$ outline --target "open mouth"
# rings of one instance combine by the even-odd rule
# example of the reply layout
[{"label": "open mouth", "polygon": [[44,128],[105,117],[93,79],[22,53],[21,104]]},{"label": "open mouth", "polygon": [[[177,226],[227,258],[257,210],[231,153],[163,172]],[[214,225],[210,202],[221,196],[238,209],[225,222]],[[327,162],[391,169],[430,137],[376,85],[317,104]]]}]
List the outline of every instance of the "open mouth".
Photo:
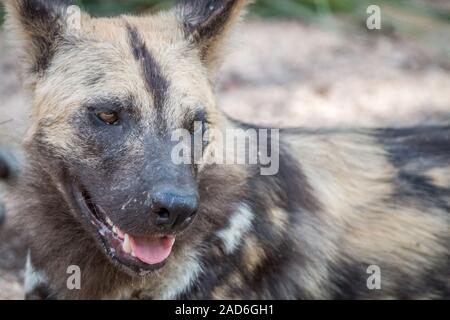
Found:
[{"label": "open mouth", "polygon": [[142,276],[150,272],[162,268],[172,251],[175,241],[175,236],[170,235],[152,236],[141,236],[128,234],[115,225],[105,212],[97,205],[92,200],[87,191],[76,190],[74,187],[73,194],[79,208],[83,215],[95,229],[97,236],[100,240],[105,251],[112,260],[126,271],[136,273]]}]

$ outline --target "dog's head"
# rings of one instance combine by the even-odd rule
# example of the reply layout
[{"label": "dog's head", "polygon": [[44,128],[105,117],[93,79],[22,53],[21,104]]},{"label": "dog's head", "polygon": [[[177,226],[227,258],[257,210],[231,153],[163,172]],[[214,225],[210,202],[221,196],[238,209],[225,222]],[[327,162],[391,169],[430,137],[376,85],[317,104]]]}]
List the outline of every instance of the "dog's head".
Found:
[{"label": "dog's head", "polygon": [[185,129],[193,134],[203,134],[208,128],[220,126],[220,115],[216,108],[214,93],[214,82],[228,36],[239,19],[246,4],[247,0],[201,0],[183,1],[170,11],[137,17],[94,18],[72,6],[69,0],[5,0],[8,16],[7,22],[21,49],[26,80],[32,89],[34,100],[32,125],[27,136],[28,149],[33,148],[36,160],[43,164],[69,205],[74,216],[82,221],[111,259],[129,272],[142,272],[162,267],[174,248],[174,243],[195,222],[200,203],[199,184],[201,169],[194,164],[175,164],[172,157],[175,142],[171,138],[174,130]]}]

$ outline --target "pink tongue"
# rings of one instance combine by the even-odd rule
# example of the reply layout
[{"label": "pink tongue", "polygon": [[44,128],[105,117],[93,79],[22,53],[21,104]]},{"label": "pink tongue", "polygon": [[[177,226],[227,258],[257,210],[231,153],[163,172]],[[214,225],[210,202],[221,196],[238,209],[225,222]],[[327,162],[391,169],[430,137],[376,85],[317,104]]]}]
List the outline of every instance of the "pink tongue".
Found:
[{"label": "pink tongue", "polygon": [[175,238],[171,237],[154,238],[146,237],[129,236],[131,247],[136,257],[143,262],[152,265],[161,263],[167,259],[171,253]]}]

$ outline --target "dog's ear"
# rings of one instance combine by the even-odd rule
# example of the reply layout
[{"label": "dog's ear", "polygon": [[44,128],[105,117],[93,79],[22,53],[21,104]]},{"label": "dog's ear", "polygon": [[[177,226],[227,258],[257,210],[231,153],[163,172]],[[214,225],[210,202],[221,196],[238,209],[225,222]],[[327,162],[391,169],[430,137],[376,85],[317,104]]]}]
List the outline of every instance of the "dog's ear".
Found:
[{"label": "dog's ear", "polygon": [[3,0],[7,12],[6,25],[13,41],[17,41],[21,56],[24,58],[23,64],[27,77],[34,77],[38,78],[47,68],[51,62],[54,55],[63,39],[66,32],[71,21],[71,12],[73,0]]},{"label": "dog's ear", "polygon": [[240,20],[247,6],[252,1],[248,0],[181,0],[175,8],[176,15],[184,30],[187,38],[198,46],[202,59],[211,70],[215,71],[219,65],[223,57],[224,46],[227,38],[234,27]]}]

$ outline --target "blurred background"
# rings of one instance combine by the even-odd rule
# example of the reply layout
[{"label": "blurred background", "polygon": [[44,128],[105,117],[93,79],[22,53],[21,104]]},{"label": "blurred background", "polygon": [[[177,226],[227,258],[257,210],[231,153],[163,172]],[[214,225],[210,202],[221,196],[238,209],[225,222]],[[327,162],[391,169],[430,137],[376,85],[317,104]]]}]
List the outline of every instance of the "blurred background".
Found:
[{"label": "blurred background", "polygon": [[[409,126],[423,124],[450,123],[450,0],[256,0],[250,11],[250,17],[242,28],[221,73],[217,88],[219,104],[224,111],[233,117],[250,122],[278,127],[294,126],[327,127],[358,127]],[[30,96],[22,89],[22,81],[18,76],[15,55],[5,41],[5,32],[0,29],[0,144],[14,145],[19,142],[27,125]],[[19,231],[14,231],[8,222],[0,231],[0,299],[19,299],[23,296],[22,283],[25,248]],[[108,16],[123,13],[145,13],[170,7],[175,2],[168,0],[84,0],[77,3],[93,15]],[[381,30],[369,30],[366,25],[368,5],[378,5],[381,10]],[[3,12],[0,8],[0,24],[3,19]]]}]

